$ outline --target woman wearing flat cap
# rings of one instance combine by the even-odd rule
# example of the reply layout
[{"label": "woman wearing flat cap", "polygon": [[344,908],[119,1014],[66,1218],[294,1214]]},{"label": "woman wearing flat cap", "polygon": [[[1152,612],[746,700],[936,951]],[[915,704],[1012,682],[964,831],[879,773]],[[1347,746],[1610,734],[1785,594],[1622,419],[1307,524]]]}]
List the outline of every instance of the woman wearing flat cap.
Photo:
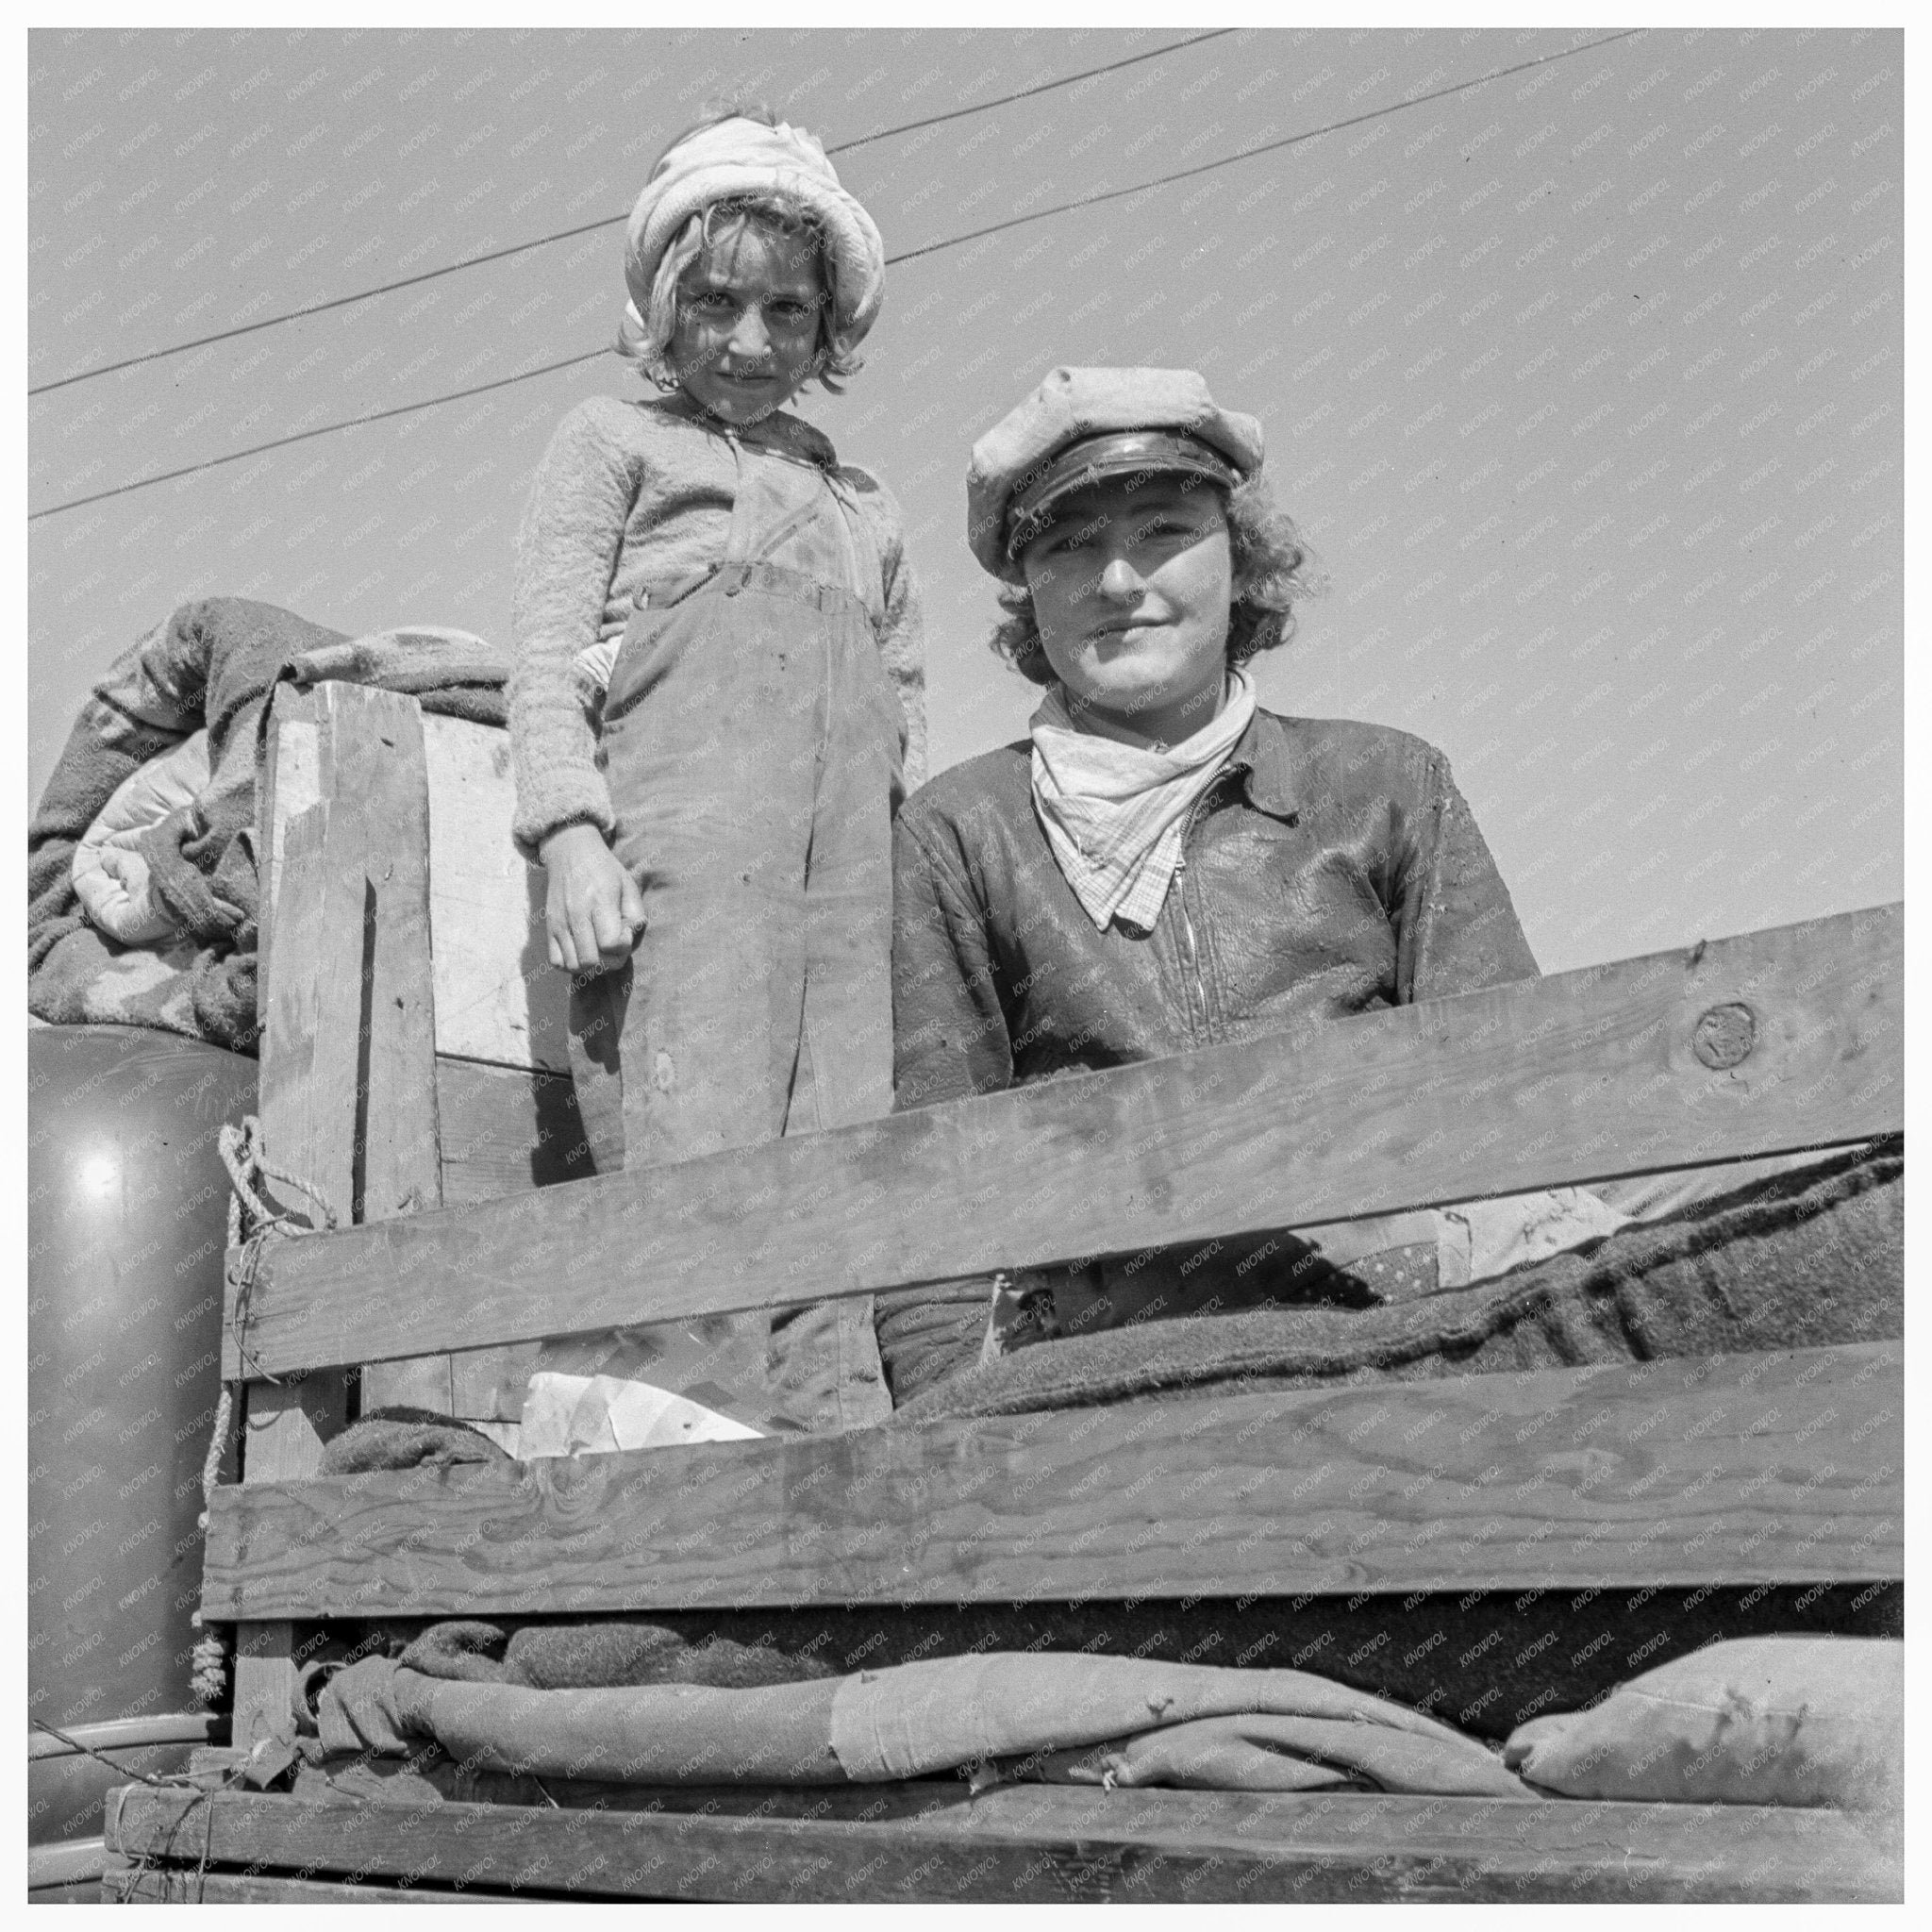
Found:
[{"label": "woman wearing flat cap", "polygon": [[[1296,529],[1268,493],[1260,424],[1215,405],[1201,375],[1185,370],[1060,369],[975,445],[968,474],[969,543],[1003,588],[994,647],[1044,691],[1029,737],[951,769],[909,799],[895,824],[895,1104],[901,1110],[1537,975],[1509,896],[1441,751],[1376,724],[1282,716],[1258,708],[1249,660],[1287,641],[1312,567]],[[1424,1213],[1222,1241],[1208,1265],[1170,1250],[994,1282],[981,1276],[880,1298],[878,1338],[898,1404],[1003,1346],[1142,1318],[1314,1299],[1360,1305],[1468,1279],[1487,1233],[1475,1217]],[[1509,1217],[1513,1259],[1616,1224],[1592,1198],[1568,1190],[1539,1198],[1535,1228]]]}]

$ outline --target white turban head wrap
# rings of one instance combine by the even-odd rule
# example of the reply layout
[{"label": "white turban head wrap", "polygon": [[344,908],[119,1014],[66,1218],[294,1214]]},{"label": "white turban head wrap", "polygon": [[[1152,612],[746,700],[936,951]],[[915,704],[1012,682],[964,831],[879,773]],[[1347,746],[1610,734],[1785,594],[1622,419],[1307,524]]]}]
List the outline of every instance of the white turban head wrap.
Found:
[{"label": "white turban head wrap", "polygon": [[773,198],[794,206],[819,227],[833,269],[829,280],[837,300],[831,325],[841,352],[856,348],[877,318],[884,293],[884,254],[880,233],[862,205],[843,189],[820,142],[802,129],[735,116],[697,130],[666,151],[636,202],[626,229],[625,275],[630,300],[624,335],[635,341],[650,310],[654,284],[663,258],[691,217],[723,201]]}]

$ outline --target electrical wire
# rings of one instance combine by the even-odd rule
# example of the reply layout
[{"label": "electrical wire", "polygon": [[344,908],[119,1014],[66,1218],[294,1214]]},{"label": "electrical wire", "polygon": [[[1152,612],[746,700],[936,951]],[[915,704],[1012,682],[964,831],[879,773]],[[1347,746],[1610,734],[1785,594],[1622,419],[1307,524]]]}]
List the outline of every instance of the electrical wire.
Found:
[{"label": "electrical wire", "polygon": [[28,389],[29,399],[105,375],[356,304],[490,262],[504,259],[548,244],[602,229],[624,216],[603,219],[541,238],[467,258],[441,267],[340,297],[332,298],[189,341],[94,367]]},{"label": "electrical wire", "polygon": [[[1173,183],[1306,142],[1582,53],[1595,51],[1645,31],[1634,28],[1541,57],[1312,129],[1122,189],[1105,191],[1049,208],[1033,211],[886,258],[889,266],[919,258],[1059,213],[1151,192]],[[457,401],[595,360],[611,351],[601,348],[487,383],[323,425],[155,475],[142,478],[29,513],[27,522],[37,521],[136,491],[259,455],[296,442]]]},{"label": "electrical wire", "polygon": [[28,515],[29,522],[253,457],[306,441],[481,394],[601,358],[609,350],[599,348],[577,356],[425,400],[394,407],[280,437],[260,444],[102,491]]},{"label": "electrical wire", "polygon": [[1104,191],[1015,217],[889,258],[893,262],[908,261],[1008,229],[1073,210],[1139,194],[1267,154],[1282,151],[1413,107],[1417,107],[1576,54],[1596,50],[1645,30],[1630,29],[1570,49],[1530,59],[1473,80],[1455,84],[1291,136],[1286,137],[1125,188]]},{"label": "electrical wire", "polygon": [[[628,219],[628,210],[463,258],[433,269],[82,371],[28,388],[30,398],[130,368],[370,300],[455,274],[609,227]],[[1230,28],[1214,30],[1119,60],[982,102],[864,135],[828,148],[827,155],[844,153],[874,142],[986,111],[1193,47],[1237,30]]]},{"label": "electrical wire", "polygon": [[1200,45],[1238,30],[1231,28],[1210,30],[1190,38],[1076,74],[1024,89],[990,101],[930,116],[842,142],[826,149],[828,155],[841,154],[882,140],[915,131],[1061,89],[1078,82]]}]

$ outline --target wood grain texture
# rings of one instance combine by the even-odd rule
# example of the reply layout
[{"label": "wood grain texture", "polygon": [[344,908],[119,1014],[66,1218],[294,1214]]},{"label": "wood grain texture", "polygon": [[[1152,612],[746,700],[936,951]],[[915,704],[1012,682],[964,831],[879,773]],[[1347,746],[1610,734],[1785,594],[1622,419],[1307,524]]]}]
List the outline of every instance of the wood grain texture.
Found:
[{"label": "wood grain texture", "polygon": [[[1897,1852],[1873,1825],[1840,1813],[1731,1807],[1498,1801],[1355,1793],[1317,1796],[1008,1786],[971,1795],[956,1782],[809,1792],[633,1793],[639,1808],[558,1809],[456,1802],[412,1807],[321,1805],[291,1797],[187,1794],[129,1786],[108,1795],[107,1842],[123,1856],[265,1869],[368,1874],[606,1897],[758,1901],[1210,1902],[1853,1900],[1899,1897]],[[696,1798],[704,1808],[648,1808],[654,1800]]]},{"label": "wood grain texture", "polygon": [[[257,791],[257,842],[264,875],[258,880],[258,988],[266,990],[274,940],[274,908],[277,904],[289,821],[319,799],[317,699],[312,691],[279,683],[270,697],[262,776]],[[258,993],[258,1017],[266,1017],[266,991]]]},{"label": "wood grain texture", "polygon": [[[359,980],[360,906],[352,927],[330,924],[326,830],[331,808],[322,771],[323,693],[281,689],[273,696],[264,782],[258,803],[259,848],[268,855],[268,875],[260,901],[258,974],[259,1119],[270,1159],[306,1178],[346,1224],[353,1195],[357,1012],[343,1018],[330,1005],[328,989]],[[242,1467],[244,1482],[262,1482],[314,1474],[324,1441],[347,1420],[346,1380],[341,1373],[328,1371],[249,1387],[243,1412]],[[292,1627],[284,1622],[237,1632],[232,1733],[244,1746],[263,1736],[291,1736],[295,1672]],[[284,1209],[320,1225],[322,1211],[299,1192],[270,1184],[267,1191]],[[232,1253],[227,1275],[231,1296],[238,1280]]]},{"label": "wood grain texture", "polygon": [[[361,711],[353,734],[343,714],[336,725],[335,763],[338,790],[354,784],[367,805],[357,823],[365,829],[367,1033],[359,1097],[358,1138],[363,1177],[358,1221],[373,1223],[442,1205],[439,1091],[435,1070],[437,1010],[431,929],[431,808],[423,713],[414,698],[358,687],[332,686],[340,706]],[[364,1409],[400,1403],[450,1414],[455,1407],[452,1356],[441,1354],[364,1365],[361,1391]]]},{"label": "wood grain texture", "polygon": [[[493,1199],[583,1175],[591,1162],[570,1076],[537,1070],[492,1065],[439,1055],[436,1065],[443,1197],[451,1205]],[[515,1422],[520,1418],[527,1382],[542,1345],[535,1341],[451,1353],[451,1412],[465,1419]]]},{"label": "wood grain texture", "polygon": [[435,940],[437,1050],[447,1055],[519,1068],[539,1068],[568,1074],[568,979],[549,965],[542,922],[544,874],[520,857],[510,838],[515,798],[507,731],[467,720],[432,714],[424,718],[429,805],[430,901]]},{"label": "wood grain texture", "polygon": [[1902,1345],[1878,1342],[1795,1352],[1131,1405],[982,1421],[482,1467],[378,1474],[222,1491],[208,1531],[204,1613],[223,1619],[304,1614],[463,1616],[824,1604],[1106,1599],[1874,1579],[1902,1575]]},{"label": "wood grain texture", "polygon": [[101,1904],[179,1904],[442,1905],[511,1903],[517,1895],[503,1891],[481,1894],[456,1889],[437,1890],[344,1879],[327,1880],[267,1872],[200,1870],[197,1866],[139,1865],[125,1859],[109,1866],[100,1880]]},{"label": "wood grain texture", "polygon": [[[305,694],[277,694],[264,810],[272,892],[263,924],[273,937],[262,966],[261,1124],[268,1158],[317,1190],[342,1224],[422,1211],[441,1205],[428,892],[428,803],[420,708],[412,697],[361,686],[328,682]],[[246,1417],[244,1472],[249,1481],[313,1473],[323,1440],[347,1417],[342,1377],[325,1374],[256,1393]],[[289,1630],[247,1632],[236,1662],[238,1736],[287,1735],[293,1680]],[[364,1383],[367,1407],[402,1400],[449,1412],[453,1392],[448,1355],[379,1365]],[[318,1221],[322,1211],[297,1191],[271,1182],[285,1207]]]},{"label": "wood grain texture", "polygon": [[[597,1177],[529,1195],[288,1245],[271,1257],[247,1316],[247,1346],[269,1371],[411,1353],[461,1337],[477,1345],[751,1307],[775,1307],[1001,1267],[1023,1266],[1861,1138],[1903,1125],[1903,928],[1900,908],[1886,907],[1093,1074],[1080,1075],[663,1168]],[[1741,1064],[1712,1070],[1697,1057],[1698,1023],[1718,1005],[1749,1005],[1756,1045]],[[225,1373],[242,1373],[232,1331]]]},{"label": "wood grain texture", "polygon": [[[308,693],[277,695],[269,750],[274,893],[261,923],[267,939],[259,970],[261,1021],[259,1096],[262,1131],[271,1160],[300,1174],[332,1208],[341,1226],[350,1224],[356,1177],[354,1138],[358,1074],[363,907],[360,878],[352,892],[332,886],[329,826],[334,805],[317,747],[325,718],[324,689]],[[320,1210],[304,1195],[272,1181],[268,1190],[282,1208],[320,1226]],[[341,992],[351,989],[345,1015]]]},{"label": "wood grain texture", "polygon": [[[434,1035],[435,1007],[429,906],[429,804],[422,713],[414,697],[359,685],[328,682],[315,689],[317,808],[288,823],[283,886],[275,912],[291,968],[275,980],[299,997],[277,1077],[299,1091],[309,1145],[329,1141],[333,1201],[340,1214],[364,1224],[441,1205]],[[364,1375],[364,1407],[403,1402],[448,1412],[453,1399],[448,1356],[376,1365]],[[320,851],[298,871],[296,857],[316,813]],[[310,1171],[280,1155],[271,1133],[270,1153],[304,1174]],[[285,1015],[271,1002],[272,1038]]]},{"label": "wood grain texture", "polygon": [[[328,682],[295,699],[277,697],[268,799],[275,891],[264,922],[271,938],[263,973],[262,1123],[270,1158],[321,1190],[342,1225],[440,1206],[427,889],[427,809],[420,712],[413,697],[360,686]],[[285,1204],[309,1217],[315,1210],[297,1193]],[[300,750],[283,759],[283,738]]]},{"label": "wood grain texture", "polygon": [[518,1069],[438,1055],[435,1072],[439,1111],[443,1199],[449,1205],[474,1204],[583,1177],[591,1166],[570,1075],[531,1069]]}]

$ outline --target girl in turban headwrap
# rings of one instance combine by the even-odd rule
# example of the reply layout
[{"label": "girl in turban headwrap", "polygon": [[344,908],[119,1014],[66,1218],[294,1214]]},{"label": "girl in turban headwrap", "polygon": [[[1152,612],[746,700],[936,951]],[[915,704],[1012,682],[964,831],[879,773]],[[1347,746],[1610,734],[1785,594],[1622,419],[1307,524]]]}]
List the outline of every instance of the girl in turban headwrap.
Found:
[{"label": "girl in turban headwrap", "polygon": [[[680,137],[658,162],[630,217],[625,267],[630,299],[618,342],[660,391],[646,399],[591,398],[563,419],[538,471],[517,542],[510,715],[520,847],[545,866],[550,961],[573,974],[573,1065],[588,1137],[599,1169],[671,1161],[881,1114],[891,1109],[891,820],[924,755],[920,618],[895,504],[872,476],[840,463],[823,433],[783,408],[809,379],[836,391],[883,300],[880,236],[811,136],[756,112],[732,112]],[[835,1426],[887,1411],[864,1305],[774,1319],[775,1330],[823,1329],[824,1372],[800,1370],[772,1335],[775,1389],[731,1389],[742,1420]],[[740,1324],[746,1358],[764,1362],[763,1316]],[[709,1348],[707,1386],[735,1382]]]}]

